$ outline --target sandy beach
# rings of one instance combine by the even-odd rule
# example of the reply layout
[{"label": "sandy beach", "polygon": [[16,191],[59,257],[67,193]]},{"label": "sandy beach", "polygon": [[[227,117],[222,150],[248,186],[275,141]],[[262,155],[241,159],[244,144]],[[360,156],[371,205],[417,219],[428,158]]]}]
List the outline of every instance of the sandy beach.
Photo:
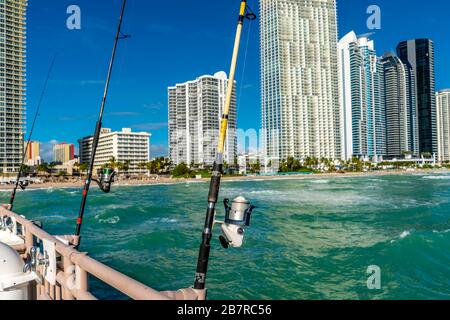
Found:
[{"label": "sandy beach", "polygon": [[[280,176],[247,176],[223,177],[221,181],[258,181],[281,180],[302,180],[313,179],[336,178],[356,177],[375,176],[398,175],[425,174],[446,174],[450,173],[450,170],[446,169],[433,170],[427,169],[417,169],[413,171],[398,170],[380,171],[376,171],[360,173],[347,173],[343,174],[335,173],[311,174],[304,174]],[[115,182],[114,186],[128,186],[151,185],[179,184],[186,183],[207,183],[211,180],[209,178],[201,179],[179,179],[164,177],[160,177],[157,179],[130,180],[120,180]],[[61,182],[57,183],[53,182],[49,183],[35,184],[30,185],[27,189],[45,189],[76,188],[82,188],[85,180],[80,180],[76,182]],[[0,189],[5,190],[13,189],[14,185],[0,185]],[[95,182],[91,185],[95,188]]]}]

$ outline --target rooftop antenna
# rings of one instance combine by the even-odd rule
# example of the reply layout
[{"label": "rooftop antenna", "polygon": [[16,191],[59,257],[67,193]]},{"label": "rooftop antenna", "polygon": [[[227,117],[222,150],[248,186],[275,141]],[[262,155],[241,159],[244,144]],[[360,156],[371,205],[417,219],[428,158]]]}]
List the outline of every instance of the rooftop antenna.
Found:
[{"label": "rooftop antenna", "polygon": [[14,204],[16,197],[17,191],[19,187],[23,190],[28,186],[28,181],[21,181],[20,179],[23,173],[24,169],[24,164],[31,141],[35,127],[37,119],[39,116],[40,109],[43,101],[48,84],[56,59],[56,54],[52,61],[48,71],[47,77],[46,77],[43,89],[41,93],[36,112],[33,121],[28,141],[26,146],[24,150],[22,160],[13,192],[12,192],[9,206],[9,210],[13,211]]},{"label": "rooftop antenna", "polygon": [[77,237],[76,250],[79,247],[81,240],[80,236],[84,214],[91,183],[93,181],[97,183],[102,191],[109,194],[116,172],[110,168],[103,169],[99,180],[93,179],[94,164],[101,133],[103,116],[109,88],[110,81],[114,65],[117,47],[119,40],[129,38],[129,36],[122,33],[121,29],[127,0],[123,0],[122,7],[115,39],[106,80],[105,87],[98,120],[96,124],[93,140],[91,157],[89,165],[87,175],[82,194],[82,200],[77,221],[76,236]]}]

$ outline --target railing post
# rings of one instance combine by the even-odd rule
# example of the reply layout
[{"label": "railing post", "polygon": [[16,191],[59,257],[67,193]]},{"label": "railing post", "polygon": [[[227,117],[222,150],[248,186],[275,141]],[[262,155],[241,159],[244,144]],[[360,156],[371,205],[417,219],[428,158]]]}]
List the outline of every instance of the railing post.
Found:
[{"label": "railing post", "polygon": [[61,301],[62,299],[62,289],[61,285],[57,283],[55,287],[55,301]]},{"label": "railing post", "polygon": [[77,290],[80,294],[89,292],[88,291],[88,276],[87,272],[80,267],[78,266],[75,267],[76,280],[77,286]]},{"label": "railing post", "polygon": [[25,227],[25,236],[26,254],[29,255],[30,255],[31,250],[34,245],[34,241],[33,236],[27,225],[27,227]]},{"label": "railing post", "polygon": [[72,295],[71,290],[73,288],[69,288],[68,286],[73,285],[75,285],[75,281],[69,281],[69,279],[73,279],[74,273],[74,266],[69,257],[63,256],[64,275],[65,275],[64,279],[65,283],[63,285],[62,283],[63,291],[63,299],[66,300],[74,300],[74,296]]}]

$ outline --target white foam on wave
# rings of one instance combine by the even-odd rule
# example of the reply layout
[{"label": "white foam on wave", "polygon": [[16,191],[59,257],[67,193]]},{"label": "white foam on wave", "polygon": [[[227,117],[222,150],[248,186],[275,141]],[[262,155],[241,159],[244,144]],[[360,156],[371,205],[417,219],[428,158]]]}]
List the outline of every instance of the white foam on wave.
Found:
[{"label": "white foam on wave", "polygon": [[179,222],[175,219],[166,218],[162,218],[161,220],[160,218],[160,222],[165,223],[175,223]]},{"label": "white foam on wave", "polygon": [[[407,231],[404,231],[400,234],[399,239],[404,239],[410,236],[411,235],[411,231],[405,230]],[[393,240],[391,240],[390,243],[392,244],[396,242],[397,240],[395,239]]]},{"label": "white foam on wave", "polygon": [[400,235],[400,239],[403,239],[411,235],[411,231],[405,231]]},{"label": "white foam on wave", "polygon": [[450,180],[450,175],[444,175],[440,176],[424,176],[423,179],[432,180]]},{"label": "white foam on wave", "polygon": [[329,184],[330,182],[330,180],[311,180],[311,183],[318,184]]},{"label": "white foam on wave", "polygon": [[[116,216],[106,219],[98,219],[98,222],[104,224],[116,224],[120,222],[120,217]],[[98,216],[95,217],[98,218]]]},{"label": "white foam on wave", "polygon": [[434,230],[433,229],[433,233],[440,234],[445,234],[450,233],[450,229],[442,231]]},{"label": "white foam on wave", "polygon": [[283,194],[285,193],[277,190],[260,190],[258,191],[254,190],[247,193],[254,195],[272,195],[279,194]]}]

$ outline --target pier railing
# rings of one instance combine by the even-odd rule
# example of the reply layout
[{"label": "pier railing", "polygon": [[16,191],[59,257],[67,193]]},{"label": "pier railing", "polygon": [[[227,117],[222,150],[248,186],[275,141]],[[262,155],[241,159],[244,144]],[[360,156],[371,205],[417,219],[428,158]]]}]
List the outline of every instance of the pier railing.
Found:
[{"label": "pier railing", "polygon": [[[13,218],[17,224],[17,235],[24,243],[11,245],[21,256],[25,262],[29,260],[37,242],[49,241],[55,244],[55,250],[58,257],[56,265],[56,281],[53,286],[44,276],[45,271],[43,265],[37,266],[35,272],[39,277],[39,281],[33,281],[29,286],[29,299],[34,300],[98,300],[89,290],[89,274],[107,285],[114,288],[123,294],[135,300],[204,300],[206,295],[205,291],[200,291],[189,288],[176,291],[164,292],[159,292],[95,260],[87,255],[74,249],[78,240],[75,236],[53,236],[44,231],[33,222],[2,207],[0,207],[0,218],[7,217]],[[39,252],[38,260],[47,259]]]}]

